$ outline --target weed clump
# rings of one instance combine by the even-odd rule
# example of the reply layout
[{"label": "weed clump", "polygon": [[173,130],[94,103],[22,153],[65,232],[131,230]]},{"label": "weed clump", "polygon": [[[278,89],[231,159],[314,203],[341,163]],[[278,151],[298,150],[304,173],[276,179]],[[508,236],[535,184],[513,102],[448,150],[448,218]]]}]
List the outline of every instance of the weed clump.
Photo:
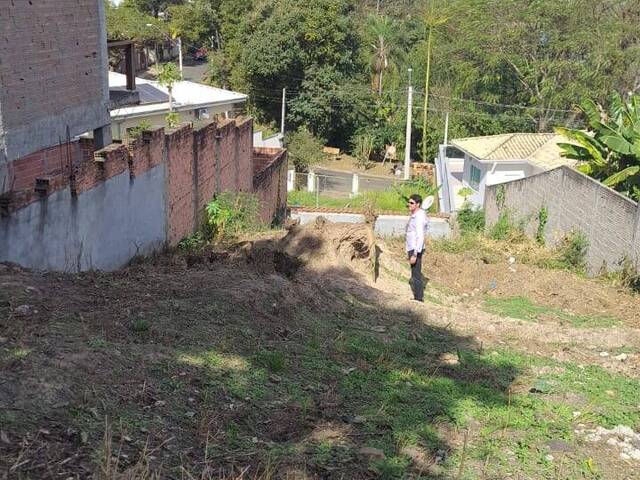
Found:
[{"label": "weed clump", "polygon": [[474,208],[469,202],[465,202],[457,215],[457,221],[461,234],[466,235],[472,233],[479,233],[484,231],[486,222],[484,210],[478,208]]}]

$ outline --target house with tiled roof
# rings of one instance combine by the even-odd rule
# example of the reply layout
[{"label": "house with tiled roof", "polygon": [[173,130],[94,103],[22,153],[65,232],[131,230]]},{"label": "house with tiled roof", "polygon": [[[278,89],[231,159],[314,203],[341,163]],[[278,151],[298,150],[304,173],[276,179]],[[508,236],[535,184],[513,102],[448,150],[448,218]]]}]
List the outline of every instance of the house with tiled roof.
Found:
[{"label": "house with tiled roof", "polygon": [[553,133],[512,133],[489,136],[453,139],[448,146],[440,148],[440,153],[436,161],[437,176],[441,187],[441,209],[447,212],[457,211],[466,198],[473,204],[481,207],[484,202],[484,192],[486,187],[527,177],[565,165],[574,167],[576,162],[561,156],[561,150],[557,143],[566,143],[568,139]]}]

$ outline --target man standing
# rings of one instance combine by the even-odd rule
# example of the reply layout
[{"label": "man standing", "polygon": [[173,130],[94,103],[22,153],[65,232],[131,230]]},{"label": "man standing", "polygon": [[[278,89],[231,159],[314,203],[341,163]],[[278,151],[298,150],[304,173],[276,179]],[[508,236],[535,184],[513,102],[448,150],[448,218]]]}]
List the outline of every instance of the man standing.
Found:
[{"label": "man standing", "polygon": [[426,212],[421,207],[423,199],[419,194],[414,194],[409,197],[408,206],[411,215],[406,232],[406,249],[411,267],[411,278],[410,283],[414,296],[415,301],[424,302],[424,282],[422,274],[422,255],[424,250],[425,240],[425,233],[427,222]]}]

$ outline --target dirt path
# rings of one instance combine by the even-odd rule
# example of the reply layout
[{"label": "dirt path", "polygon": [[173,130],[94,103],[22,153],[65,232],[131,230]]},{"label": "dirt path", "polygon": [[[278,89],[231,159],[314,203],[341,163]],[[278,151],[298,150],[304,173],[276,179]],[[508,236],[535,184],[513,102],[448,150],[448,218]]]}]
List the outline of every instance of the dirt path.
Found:
[{"label": "dirt path", "polygon": [[[548,357],[558,361],[571,361],[580,364],[596,364],[613,372],[640,378],[640,328],[628,326],[632,322],[640,325],[640,301],[623,292],[613,295],[610,288],[601,286],[591,281],[579,279],[564,272],[550,272],[525,267],[524,279],[517,279],[520,285],[527,284],[530,290],[539,291],[543,283],[546,290],[552,289],[553,285],[564,281],[562,289],[556,290],[556,295],[550,296],[553,304],[576,306],[572,296],[571,284],[579,283],[585,291],[589,286],[591,298],[607,298],[607,303],[612,304],[618,301],[619,311],[624,312],[628,321],[625,325],[602,328],[575,328],[556,319],[549,319],[544,323],[528,321],[489,314],[481,308],[481,292],[475,285],[482,283],[477,273],[475,282],[470,282],[461,289],[472,294],[456,294],[453,287],[447,294],[433,286],[427,288],[433,302],[422,306],[409,301],[411,308],[423,317],[426,323],[448,328],[460,335],[471,336],[486,348],[509,347],[535,355]],[[375,286],[390,296],[388,301],[397,305],[406,304],[411,295],[406,279],[411,273],[394,248],[382,244],[382,253],[380,257],[382,274]],[[450,255],[437,260],[429,259],[426,263],[426,275],[442,279],[442,274],[429,270],[429,266],[439,262],[439,270],[465,278],[460,264],[461,258]],[[616,359],[616,353],[623,350],[634,352],[625,354],[623,361]],[[497,277],[497,268],[492,268],[484,277]],[[501,290],[493,295],[509,295],[515,292]],[[581,307],[588,312],[592,310],[588,302]],[[517,293],[522,294],[522,287]],[[477,265],[473,269],[477,272]]]}]

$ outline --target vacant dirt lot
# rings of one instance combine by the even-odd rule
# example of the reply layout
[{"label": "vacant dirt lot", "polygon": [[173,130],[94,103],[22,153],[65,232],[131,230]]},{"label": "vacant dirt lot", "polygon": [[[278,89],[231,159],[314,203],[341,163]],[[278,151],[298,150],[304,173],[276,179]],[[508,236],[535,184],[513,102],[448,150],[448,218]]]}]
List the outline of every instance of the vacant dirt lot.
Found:
[{"label": "vacant dirt lot", "polygon": [[[378,278],[370,256],[375,242],[365,227],[321,225],[270,235],[221,250],[163,255],[111,274],[42,274],[0,265],[0,478],[37,479],[52,478],[169,478],[182,479],[247,478],[334,479],[397,478],[632,479],[640,468],[633,434],[640,431],[638,298],[569,274],[501,264],[470,264],[463,255],[428,255],[425,270],[431,281],[427,305],[408,301],[407,270],[394,248],[379,243]],[[619,424],[629,429],[604,434]]]}]

